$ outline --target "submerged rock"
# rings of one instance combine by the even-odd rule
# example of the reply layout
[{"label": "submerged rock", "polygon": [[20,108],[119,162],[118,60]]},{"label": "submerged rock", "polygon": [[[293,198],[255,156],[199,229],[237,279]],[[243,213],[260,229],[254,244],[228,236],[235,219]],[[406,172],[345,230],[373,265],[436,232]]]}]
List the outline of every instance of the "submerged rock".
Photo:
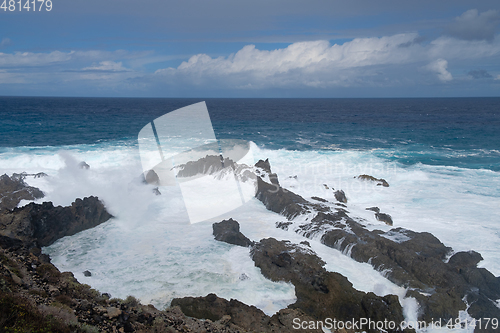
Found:
[{"label": "submerged rock", "polygon": [[239,223],[231,218],[228,220],[224,220],[218,223],[213,223],[213,234],[216,240],[224,242],[235,245],[246,247],[250,246],[254,243],[241,233]]},{"label": "submerged rock", "polygon": [[79,168],[82,169],[88,169],[86,170],[90,169],[90,165],[85,162],[86,161],[81,161],[78,165]]}]

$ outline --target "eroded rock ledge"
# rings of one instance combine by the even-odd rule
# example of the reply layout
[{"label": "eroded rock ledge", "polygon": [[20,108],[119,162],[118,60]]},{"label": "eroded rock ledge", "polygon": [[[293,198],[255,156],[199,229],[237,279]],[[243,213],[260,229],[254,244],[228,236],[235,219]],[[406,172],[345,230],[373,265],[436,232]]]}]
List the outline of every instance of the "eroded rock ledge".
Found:
[{"label": "eroded rock ledge", "polygon": [[18,239],[28,246],[36,246],[41,247],[50,245],[58,239],[66,236],[70,236],[87,229],[92,228],[106,221],[113,216],[106,211],[104,206],[97,197],[92,196],[84,199],[77,199],[68,207],[55,206],[50,202],[45,202],[41,204],[31,203],[25,206],[11,210],[4,210],[0,212],[0,234],[11,238]]},{"label": "eroded rock ledge", "polygon": [[133,296],[123,300],[111,298],[109,294],[101,293],[85,284],[81,284],[76,280],[71,272],[60,272],[50,261],[49,256],[42,254],[40,247],[49,245],[60,238],[93,227],[108,220],[111,216],[100,201],[95,197],[78,199],[69,207],[55,207],[49,202],[41,204],[30,204],[24,207],[0,211],[0,332],[138,332],[172,333],[177,332],[195,332],[234,333],[247,331],[224,320],[213,322],[209,320],[203,321],[187,317],[176,307],[161,311],[150,305],[142,305]]},{"label": "eroded rock ledge", "polygon": [[[270,210],[279,213],[289,219],[289,222],[276,223],[277,227],[294,231],[308,238],[320,236],[323,244],[340,251],[358,261],[369,263],[376,269],[383,272],[386,277],[393,282],[408,289],[407,296],[416,297],[421,307],[420,320],[430,321],[439,318],[446,320],[458,318],[458,310],[465,310],[469,305],[468,312],[473,318],[500,318],[500,310],[494,302],[500,298],[500,279],[484,268],[477,268],[477,264],[482,258],[478,252],[460,252],[453,255],[447,264],[445,259],[453,253],[451,248],[445,246],[430,233],[420,233],[400,228],[395,228],[385,232],[378,230],[369,231],[363,224],[349,216],[347,206],[339,207],[322,200],[318,203],[313,203],[275,184],[269,184],[259,178],[256,197]],[[307,222],[294,222],[297,216],[312,213],[316,216]]]}]

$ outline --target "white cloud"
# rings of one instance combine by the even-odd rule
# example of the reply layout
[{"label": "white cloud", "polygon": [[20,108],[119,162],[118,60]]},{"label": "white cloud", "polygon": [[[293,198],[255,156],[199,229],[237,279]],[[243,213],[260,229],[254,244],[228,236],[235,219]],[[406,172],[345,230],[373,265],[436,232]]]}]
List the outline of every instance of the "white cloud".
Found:
[{"label": "white cloud", "polygon": [[99,62],[99,65],[95,65],[88,67],[83,68],[82,70],[85,71],[95,71],[120,72],[129,71],[131,70],[124,67],[123,68],[122,62],[106,61],[103,61]]},{"label": "white cloud", "polygon": [[23,67],[40,66],[63,62],[70,60],[74,52],[65,53],[58,51],[54,51],[49,53],[41,53],[21,52],[11,53],[13,54],[0,53],[0,66],[5,67]]},{"label": "white cloud", "polygon": [[453,80],[453,77],[451,73],[447,71],[448,62],[444,59],[437,59],[425,67],[427,69],[431,71],[436,73],[438,77],[441,81],[445,82]]},{"label": "white cloud", "polygon": [[423,67],[430,73],[435,73],[442,82],[448,82],[454,79],[448,68],[450,59],[455,63],[474,63],[480,59],[492,58],[497,60],[500,56],[500,39],[497,38],[490,42],[483,40],[467,41],[449,37],[440,37],[426,44],[416,42],[421,38],[416,32],[376,38],[358,38],[340,45],[336,44],[332,45],[327,41],[302,42],[294,43],[285,48],[268,51],[258,49],[253,45],[247,45],[237,52],[226,57],[213,58],[206,54],[194,55],[175,68],[158,69],[155,74],[167,81],[196,86],[215,85],[228,88],[257,89],[272,87],[320,87],[324,88],[338,86],[377,86],[398,85],[402,82],[416,82],[419,69]]}]

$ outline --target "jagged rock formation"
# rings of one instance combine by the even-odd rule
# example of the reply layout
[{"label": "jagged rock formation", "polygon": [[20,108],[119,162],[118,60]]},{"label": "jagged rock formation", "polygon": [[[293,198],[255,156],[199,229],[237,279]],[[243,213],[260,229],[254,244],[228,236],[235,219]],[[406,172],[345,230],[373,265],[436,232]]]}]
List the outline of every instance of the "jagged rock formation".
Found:
[{"label": "jagged rock formation", "polygon": [[[372,293],[365,293],[355,290],[350,282],[343,276],[337,273],[327,272],[323,267],[325,263],[312,251],[304,246],[311,246],[306,240],[303,247],[286,241],[278,241],[270,237],[252,245],[250,255],[265,277],[273,281],[283,281],[293,283],[298,301],[288,307],[288,310],[297,310],[304,316],[308,316],[316,320],[323,320],[327,318],[334,318],[345,321],[355,319],[368,318],[374,321],[392,320],[400,323],[404,318],[397,296],[391,295],[380,297]],[[218,320],[226,315],[230,316],[233,323],[242,327],[251,327],[259,331],[263,331],[276,325],[275,321],[267,316],[258,309],[244,304],[236,300],[227,301],[211,294],[205,297],[174,299],[172,305],[179,305],[185,314],[198,318]],[[231,219],[230,226],[235,230],[239,230],[239,223]],[[291,327],[282,327],[279,331],[287,330]],[[229,224],[228,220],[220,223]],[[281,310],[277,315],[283,314]]]},{"label": "jagged rock formation", "polygon": [[267,315],[259,309],[254,306],[250,306],[233,299],[227,300],[218,297],[214,294],[210,294],[204,297],[192,297],[176,298],[172,300],[172,306],[179,306],[183,313],[191,317],[202,319],[208,319],[212,321],[224,321],[253,332],[305,332],[294,328],[293,318],[298,318],[302,321],[310,321],[314,319],[304,314],[301,310],[291,309],[283,309],[271,317]]},{"label": "jagged rock formation", "polygon": [[[23,180],[28,176],[32,176],[25,173],[15,174],[11,177],[5,174],[0,177],[0,212],[3,210],[12,210],[18,205],[21,200],[35,200],[45,197],[42,191],[35,187],[29,186]],[[40,174],[31,175],[37,178],[43,177],[44,173],[38,173]]]},{"label": "jagged rock formation", "polygon": [[377,186],[389,187],[389,186],[388,182],[384,179],[380,178],[381,179],[378,179],[374,177],[369,175],[363,174],[364,175],[359,175],[357,178],[362,180],[376,182],[377,184]]},{"label": "jagged rock formation", "polygon": [[[273,281],[286,281],[294,284],[297,301],[288,308],[299,309],[317,320],[321,320],[329,317],[344,321],[355,319],[366,318],[375,321],[391,320],[395,322],[402,322],[404,318],[397,296],[391,295],[380,297],[372,293],[366,293],[355,290],[347,279],[339,273],[327,272],[323,267],[324,263],[315,253],[310,250],[286,241],[278,241],[272,237],[261,241],[252,247],[252,257],[257,267],[261,268],[262,274]],[[365,327],[366,332],[371,330]]]},{"label": "jagged rock formation", "polygon": [[76,332],[80,333],[91,332],[132,332],[155,333],[190,332],[205,333],[203,332],[226,333],[247,332],[242,328],[223,320],[216,322],[209,320],[203,321],[187,317],[176,307],[160,311],[152,305],[143,305],[133,297],[128,297],[124,300],[112,298],[106,293],[102,294],[86,285],[78,282],[70,272],[61,272],[51,264],[48,256],[42,254],[39,248],[28,249],[21,241],[12,239],[8,240],[6,236],[0,236],[0,332],[44,332],[63,333]]},{"label": "jagged rock formation", "polygon": [[[264,160],[266,161],[260,160],[255,164],[255,167],[262,169],[268,176],[271,183],[272,184],[280,186],[279,185],[279,181],[276,173],[272,173],[269,161],[268,159]],[[296,180],[296,175],[295,178]]]},{"label": "jagged rock formation", "polygon": [[228,166],[235,170],[234,160],[233,162],[229,157],[223,158],[222,156],[212,155],[206,155],[206,157],[199,159],[195,161],[190,161],[177,167],[178,170],[177,175],[179,177],[189,177],[194,176],[200,174],[213,174],[220,171]]},{"label": "jagged rock formation", "polygon": [[[350,256],[356,261],[369,263],[376,269],[383,272],[388,279],[401,286],[409,288],[407,295],[417,299],[421,307],[420,319],[429,322],[433,319],[441,318],[445,320],[458,318],[458,310],[465,310],[469,304],[468,313],[475,318],[499,318],[500,310],[493,301],[500,299],[500,278],[496,277],[487,270],[476,266],[480,255],[474,252],[468,253],[458,253],[451,257],[449,263],[444,262],[453,249],[444,245],[430,233],[419,233],[399,228],[384,232],[380,230],[369,231],[359,222],[350,217],[347,210],[342,208],[327,208],[323,204],[314,217],[309,222],[292,222],[298,215],[309,213],[314,210],[315,206],[300,196],[260,180],[257,198],[263,202],[268,209],[283,215],[292,221],[277,223],[277,227],[294,231],[306,237],[311,238],[321,235],[321,242],[327,246],[337,249]],[[370,208],[381,217],[378,208]]]},{"label": "jagged rock formation", "polygon": [[389,214],[383,213],[375,213],[375,216],[378,221],[381,221],[387,224],[388,225],[392,226],[393,225],[393,221],[391,216]]},{"label": "jagged rock formation", "polygon": [[50,245],[58,239],[67,236],[73,235],[80,231],[94,227],[106,221],[112,217],[106,210],[103,204],[94,196],[82,199],[77,199],[68,207],[55,206],[50,202],[45,202],[41,204],[32,203],[20,208],[16,208],[11,211],[4,211],[0,212],[0,235],[18,239],[28,245],[32,245],[41,247]]},{"label": "jagged rock formation", "polygon": [[342,190],[337,190],[334,194],[337,201],[344,203],[347,203],[347,198],[344,191]]},{"label": "jagged rock formation", "polygon": [[241,233],[239,223],[231,218],[228,220],[224,220],[218,223],[213,223],[213,234],[216,240],[224,242],[235,245],[246,247],[250,246],[254,243]]},{"label": "jagged rock formation", "polygon": [[[42,254],[39,246],[48,245],[60,238],[94,226],[112,217],[96,197],[78,199],[69,207],[55,207],[49,202],[39,205],[33,204],[0,213],[0,332],[99,332],[195,332],[234,333],[247,331],[225,320],[214,322],[208,320],[202,321],[186,317],[177,306],[160,312],[151,305],[142,305],[133,297],[129,297],[125,300],[113,299],[106,293],[102,294],[86,285],[78,282],[70,272],[61,272],[51,264],[49,256]],[[91,276],[91,272],[85,271],[85,276]]]}]

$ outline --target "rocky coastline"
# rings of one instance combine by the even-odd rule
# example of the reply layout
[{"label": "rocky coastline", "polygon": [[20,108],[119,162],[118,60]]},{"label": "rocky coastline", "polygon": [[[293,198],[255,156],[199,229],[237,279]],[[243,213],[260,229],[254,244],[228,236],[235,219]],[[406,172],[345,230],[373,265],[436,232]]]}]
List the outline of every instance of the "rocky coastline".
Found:
[{"label": "rocky coastline", "polygon": [[[285,217],[287,222],[277,221],[275,226],[304,236],[304,241],[299,244],[273,239],[251,240],[241,233],[238,222],[232,219],[213,224],[213,233],[215,240],[249,248],[251,258],[267,279],[288,282],[294,284],[297,301],[270,317],[260,310],[236,300],[223,299],[214,294],[177,298],[172,301],[170,308],[160,311],[153,306],[140,304],[132,295],[124,300],[114,299],[78,282],[70,272],[60,272],[41,251],[41,247],[50,245],[58,239],[101,224],[112,218],[97,197],[78,199],[69,207],[54,207],[49,201],[42,204],[30,203],[17,209],[20,200],[35,200],[44,196],[41,191],[24,183],[23,177],[3,175],[0,179],[0,195],[5,206],[0,205],[0,313],[0,331],[12,332],[16,329],[41,332],[48,327],[51,332],[300,332],[322,331],[317,329],[297,329],[294,320],[313,323],[332,317],[343,321],[365,318],[372,320],[402,322],[404,318],[402,307],[396,295],[381,296],[356,290],[345,276],[325,270],[323,261],[309,248],[307,240],[319,237],[324,245],[338,250],[359,262],[370,264],[375,269],[384,273],[387,279],[407,289],[406,297],[414,297],[420,305],[419,320],[430,322],[439,318],[447,321],[458,317],[460,311],[466,310],[473,318],[500,318],[500,310],[493,301],[500,299],[500,279],[487,270],[476,266],[483,257],[475,251],[454,253],[430,233],[420,233],[396,227],[386,231],[368,229],[359,218],[350,216],[345,191],[333,189],[336,203],[317,197],[307,199],[282,187],[268,160],[256,163],[256,197],[267,209]],[[368,207],[378,220],[392,226],[392,218],[377,207]],[[385,180],[362,174],[358,179],[375,182],[384,188],[389,186]],[[491,328],[474,330],[476,332],[496,332]],[[305,222],[297,216],[313,216]],[[392,332],[402,331],[398,328],[385,331]],[[381,331],[376,329],[364,329],[368,332]],[[339,328],[339,332],[355,332]]]}]

